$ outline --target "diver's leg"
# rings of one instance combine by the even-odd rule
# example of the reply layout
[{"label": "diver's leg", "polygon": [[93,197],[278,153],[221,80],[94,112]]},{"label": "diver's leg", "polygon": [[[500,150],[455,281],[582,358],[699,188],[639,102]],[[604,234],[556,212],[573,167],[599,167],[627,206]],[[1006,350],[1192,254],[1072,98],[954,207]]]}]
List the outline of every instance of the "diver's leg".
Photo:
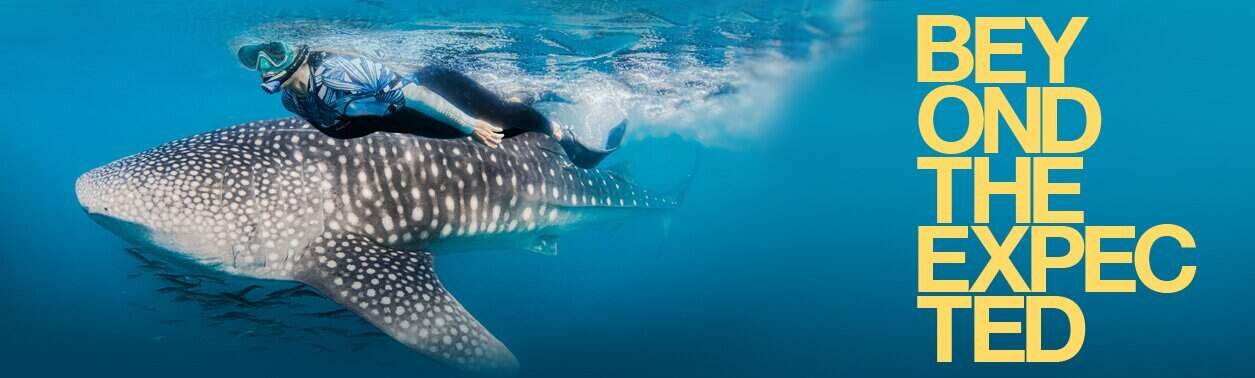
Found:
[{"label": "diver's leg", "polygon": [[460,72],[442,67],[427,67],[416,73],[415,78],[418,83],[439,95],[468,115],[488,122],[505,130],[505,136],[509,137],[530,131],[552,134],[549,120],[534,109],[522,103],[507,101]]},{"label": "diver's leg", "polygon": [[362,119],[347,120],[348,124],[338,128],[318,129],[324,134],[337,139],[353,139],[365,136],[380,130],[378,122]]},{"label": "diver's leg", "polygon": [[453,139],[462,138],[468,136],[454,127],[433,118],[416,110],[408,108],[401,108],[384,117],[370,117],[371,122],[376,124],[375,128],[380,131],[412,134],[424,137],[442,139]]},{"label": "diver's leg", "polygon": [[557,103],[543,102],[535,105],[536,109],[552,121],[554,127],[565,131],[559,141],[567,152],[572,162],[583,168],[591,168],[595,166],[620,147],[626,132],[626,114],[603,104],[592,104],[565,102]]},{"label": "diver's leg", "polygon": [[470,116],[483,120],[505,129],[504,133],[507,138],[530,131],[540,132],[549,135],[554,135],[573,163],[583,168],[593,168],[619,147],[626,129],[626,121],[621,122],[612,129],[608,135],[608,139],[603,148],[591,147],[586,145],[569,132],[555,133],[559,128],[538,110],[523,103],[507,101],[463,74],[450,69],[438,67],[427,67],[416,73],[415,78],[417,82],[443,97],[452,104]]}]

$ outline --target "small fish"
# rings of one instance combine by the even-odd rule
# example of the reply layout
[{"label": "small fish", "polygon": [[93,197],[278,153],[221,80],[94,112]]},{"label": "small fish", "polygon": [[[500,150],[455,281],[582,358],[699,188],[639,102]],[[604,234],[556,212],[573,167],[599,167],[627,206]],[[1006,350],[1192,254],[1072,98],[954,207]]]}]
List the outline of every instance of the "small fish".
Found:
[{"label": "small fish", "polygon": [[332,318],[341,316],[349,314],[351,311],[345,308],[341,308],[341,309],[323,312],[315,313],[309,313],[301,314],[299,315],[307,316],[325,318]]},{"label": "small fish", "polygon": [[192,288],[196,287],[200,285],[200,281],[194,282],[185,280],[185,276],[172,274],[158,274],[159,277],[168,282],[186,288]]},{"label": "small fish", "polygon": [[145,311],[152,312],[156,311],[156,309],[152,307],[145,304],[134,301],[131,301],[127,303],[132,307]]},{"label": "small fish", "polygon": [[137,248],[124,248],[124,251],[144,264],[151,264],[154,262],[148,258]]},{"label": "small fish", "polygon": [[308,343],[306,344],[316,349],[318,349],[328,353],[333,353],[335,352],[331,349],[327,347],[320,344],[314,343]]},{"label": "small fish", "polygon": [[225,285],[226,281],[219,277],[212,276],[208,275],[192,274],[185,274],[186,277],[194,278],[204,280],[212,281],[219,284]]},{"label": "small fish", "polygon": [[285,330],[286,326],[276,325],[277,326],[272,326],[261,329],[266,332],[262,333],[267,336],[275,337],[280,336],[285,334]]},{"label": "small fish", "polygon": [[371,343],[356,343],[347,354],[353,354],[358,352],[363,349]]},{"label": "small fish", "polygon": [[226,292],[221,292],[218,296],[232,301],[241,306],[250,307],[257,307],[257,304],[245,298],[234,293]]},{"label": "small fish", "polygon": [[297,284],[291,286],[291,288],[275,290],[276,291],[270,291],[270,294],[266,294],[266,296],[283,296],[288,294],[300,289],[305,289],[305,284]]},{"label": "small fish", "polygon": [[231,306],[234,302],[229,300],[214,298],[203,298],[199,300],[203,306],[213,309],[216,309],[224,307]]},{"label": "small fish", "polygon": [[292,298],[297,297],[303,297],[305,296],[319,298],[324,298],[322,295],[314,291],[307,289],[303,289],[292,292],[288,297]]},{"label": "small fish", "polygon": [[164,294],[177,293],[182,293],[186,291],[182,288],[174,287],[162,287],[158,289],[157,288],[156,292]]},{"label": "small fish", "polygon": [[277,305],[281,305],[289,309],[295,310],[309,307],[308,305],[297,303],[274,302],[273,303]]},{"label": "small fish", "polygon": [[281,323],[274,320],[265,319],[261,319],[253,317],[254,318],[248,318],[242,319],[248,321],[264,326],[281,327],[286,327]]},{"label": "small fish", "polygon": [[160,320],[157,322],[163,325],[175,325],[183,322],[183,320],[179,319],[163,319],[165,320]]},{"label": "small fish", "polygon": [[332,333],[347,337],[351,335],[351,331],[336,328],[327,326],[313,328],[319,332]]},{"label": "small fish", "polygon": [[164,272],[165,268],[159,265],[139,265],[139,270],[149,273],[155,273]]},{"label": "small fish", "polygon": [[260,352],[267,351],[270,349],[266,347],[260,345],[256,345],[250,347],[246,349],[246,351],[253,352]]},{"label": "small fish", "polygon": [[[170,292],[175,292],[179,294],[180,297],[185,297],[189,299],[193,299],[199,301],[203,301],[215,299],[217,298],[215,296],[202,293],[190,290],[184,289],[179,289]],[[158,291],[161,292],[160,288]]]},{"label": "small fish", "polygon": [[350,337],[359,338],[367,338],[382,337],[386,335],[381,332],[377,331],[367,331],[351,335]]},{"label": "small fish", "polygon": [[243,297],[241,298],[246,297],[248,293],[256,289],[258,289],[262,287],[254,284],[244,288],[235,293],[236,296]]},{"label": "small fish", "polygon": [[238,319],[249,320],[256,319],[254,316],[246,313],[232,311],[210,317],[210,319],[217,320],[223,320]]}]

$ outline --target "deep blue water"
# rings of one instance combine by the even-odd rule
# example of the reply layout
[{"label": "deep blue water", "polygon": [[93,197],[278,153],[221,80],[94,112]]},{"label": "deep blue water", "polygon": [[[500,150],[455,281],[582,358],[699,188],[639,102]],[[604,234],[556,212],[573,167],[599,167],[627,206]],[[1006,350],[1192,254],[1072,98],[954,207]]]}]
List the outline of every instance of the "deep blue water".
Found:
[{"label": "deep blue water", "polygon": [[[256,74],[240,69],[229,49],[242,38],[281,35],[348,44],[387,41],[368,47],[389,58],[394,48],[423,53],[419,61],[455,62],[499,88],[555,86],[569,96],[622,105],[636,133],[616,159],[636,161],[642,182],[663,185],[701,155],[696,181],[667,233],[652,219],[565,236],[558,257],[506,251],[442,257],[436,264],[446,286],[520,358],[523,376],[869,376],[921,374],[968,375],[1245,375],[1254,340],[1250,216],[1254,161],[1251,157],[1249,18],[1255,14],[1251,5],[1109,2],[920,4],[905,2],[838,3],[556,2],[409,5],[388,1],[293,4],[232,2],[212,6],[140,1],[118,3],[7,1],[0,4],[0,71],[8,75],[0,87],[1,230],[0,278],[0,358],[5,376],[74,376],[92,374],[151,376],[449,375],[453,373],[386,339],[355,353],[325,352],[300,344],[238,336],[205,320],[206,313],[154,293],[161,283],[135,273],[136,262],[122,251],[126,244],[86,218],[74,198],[73,181],[83,171],[170,140],[241,122],[286,115],[277,99],[256,89]],[[1182,224],[1192,232],[1200,247],[1183,261],[1199,265],[1199,276],[1186,291],[1176,294],[1080,294],[1081,270],[1051,274],[1051,290],[1074,299],[1084,308],[1089,330],[1084,348],[1075,359],[1060,365],[971,364],[970,314],[956,319],[956,364],[933,363],[933,314],[915,308],[915,229],[932,218],[932,177],[914,170],[915,156],[928,153],[915,127],[916,106],[932,85],[915,84],[915,14],[1042,15],[1054,26],[1077,14],[1091,17],[1069,57],[1068,81],[1097,95],[1106,121],[1097,145],[1085,153],[1081,197],[1068,205],[1086,209],[1088,224]],[[1025,31],[1026,57],[1005,62],[1043,67],[1045,60]],[[1009,202],[995,202],[995,218],[1009,214]],[[629,83],[623,87],[588,87],[604,82]],[[1015,347],[1013,338],[994,344]]]}]

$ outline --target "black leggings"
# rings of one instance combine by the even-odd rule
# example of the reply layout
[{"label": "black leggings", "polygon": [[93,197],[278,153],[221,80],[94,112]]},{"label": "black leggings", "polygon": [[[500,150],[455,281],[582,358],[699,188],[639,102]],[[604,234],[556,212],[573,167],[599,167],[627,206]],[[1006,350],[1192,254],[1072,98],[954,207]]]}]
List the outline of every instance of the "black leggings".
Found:
[{"label": "black leggings", "polygon": [[[507,138],[530,131],[552,134],[550,120],[528,105],[505,100],[460,72],[440,67],[425,67],[414,74],[417,83],[437,94],[468,115],[503,128]],[[401,108],[386,116],[378,117],[371,116],[351,118],[340,130],[329,135],[339,138],[355,138],[379,131],[405,133],[434,138],[449,139],[465,137],[458,129],[410,108]]]}]

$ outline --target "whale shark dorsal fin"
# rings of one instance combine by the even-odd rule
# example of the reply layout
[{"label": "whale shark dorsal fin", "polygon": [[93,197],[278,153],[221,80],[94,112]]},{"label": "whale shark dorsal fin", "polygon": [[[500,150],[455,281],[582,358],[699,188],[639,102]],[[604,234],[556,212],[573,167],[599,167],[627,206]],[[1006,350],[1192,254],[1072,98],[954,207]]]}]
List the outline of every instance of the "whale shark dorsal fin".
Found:
[{"label": "whale shark dorsal fin", "polygon": [[355,234],[338,234],[327,232],[312,242],[298,264],[295,278],[318,289],[335,301],[367,320],[398,341],[432,358],[465,371],[509,376],[517,371],[518,363],[512,353],[471,315],[441,284],[434,272],[432,256],[428,252],[399,250],[380,245]]}]

